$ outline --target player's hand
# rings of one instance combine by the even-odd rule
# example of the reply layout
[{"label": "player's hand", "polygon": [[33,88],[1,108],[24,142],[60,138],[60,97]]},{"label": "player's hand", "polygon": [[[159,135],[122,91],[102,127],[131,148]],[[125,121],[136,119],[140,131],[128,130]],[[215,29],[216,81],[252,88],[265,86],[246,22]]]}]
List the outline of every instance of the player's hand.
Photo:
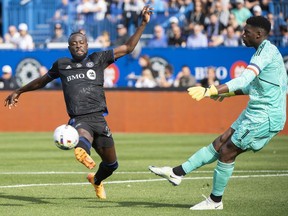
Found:
[{"label": "player's hand", "polygon": [[4,106],[8,106],[8,107],[10,110],[13,106],[17,106],[19,96],[21,95],[16,92],[14,92],[8,96],[5,100],[4,102]]},{"label": "player's hand", "polygon": [[154,9],[148,5],[144,6],[141,13],[142,15],[142,22],[145,22],[146,24],[150,21],[150,17],[152,13],[153,15],[153,11]]},{"label": "player's hand", "polygon": [[230,93],[225,93],[217,95],[211,95],[210,98],[216,101],[222,102],[224,99],[228,97],[235,96],[235,92],[228,92]]},{"label": "player's hand", "polygon": [[188,93],[191,97],[197,101],[199,101],[205,97],[209,97],[214,95],[218,95],[218,91],[214,85],[212,85],[208,88],[200,87],[192,87],[188,88]]}]

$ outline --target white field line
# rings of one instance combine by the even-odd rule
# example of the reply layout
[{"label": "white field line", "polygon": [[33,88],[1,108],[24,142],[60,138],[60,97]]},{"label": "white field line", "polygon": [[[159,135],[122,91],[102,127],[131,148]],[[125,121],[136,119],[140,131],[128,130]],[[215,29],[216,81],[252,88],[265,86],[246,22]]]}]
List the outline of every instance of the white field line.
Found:
[{"label": "white field line", "polygon": [[[82,185],[86,185],[91,183],[84,182],[86,183],[83,182],[79,183],[56,183],[36,184],[24,184],[14,185],[0,186],[0,189],[9,188],[14,188],[33,187],[37,187],[56,186],[67,186]],[[118,184],[137,183],[155,182],[158,181],[166,181],[166,179],[145,179],[141,180],[133,180],[113,181],[109,181],[103,183],[105,184]],[[288,173],[283,173],[285,174],[273,174],[253,175],[232,176],[231,178],[235,179],[246,178],[258,178],[277,177],[288,177]],[[208,179],[212,179],[212,177],[186,177],[182,180],[197,180]]]},{"label": "white field line", "polygon": [[[57,174],[66,175],[72,175],[87,174],[87,172],[78,172],[54,171],[36,172],[27,172],[23,171],[25,172],[0,172],[0,175],[52,175]],[[233,173],[288,173],[288,170],[234,170]],[[134,171],[136,172],[130,171],[132,172],[114,172],[113,175],[118,174],[147,174],[152,172],[146,171]],[[212,173],[215,171],[193,171],[194,175],[196,173],[201,174],[208,173]]]}]

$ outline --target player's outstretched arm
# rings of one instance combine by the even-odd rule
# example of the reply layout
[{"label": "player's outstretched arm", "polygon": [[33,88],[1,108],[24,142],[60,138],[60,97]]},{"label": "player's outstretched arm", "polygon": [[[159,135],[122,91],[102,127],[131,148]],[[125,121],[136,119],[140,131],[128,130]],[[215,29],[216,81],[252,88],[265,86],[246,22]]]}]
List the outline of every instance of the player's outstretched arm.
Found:
[{"label": "player's outstretched arm", "polygon": [[130,37],[126,43],[114,49],[114,58],[117,59],[123,56],[132,52],[135,48],[140,39],[141,36],[144,31],[147,24],[149,23],[151,14],[153,13],[153,8],[149,7],[149,5],[147,5],[143,7],[141,14],[142,16],[142,20],[140,25],[136,30],[134,34]]},{"label": "player's outstretched arm", "polygon": [[13,92],[6,98],[4,102],[4,106],[8,106],[9,109],[13,108],[12,107],[17,105],[18,101],[19,98],[22,93],[35,90],[42,88],[48,83],[52,81],[54,79],[50,78],[47,74],[43,76],[38,78],[37,78],[26,85],[17,89]]}]

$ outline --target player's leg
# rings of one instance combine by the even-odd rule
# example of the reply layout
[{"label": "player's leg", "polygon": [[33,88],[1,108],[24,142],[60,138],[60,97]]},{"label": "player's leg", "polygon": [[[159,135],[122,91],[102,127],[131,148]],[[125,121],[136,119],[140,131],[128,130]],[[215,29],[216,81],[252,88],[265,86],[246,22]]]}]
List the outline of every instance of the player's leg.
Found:
[{"label": "player's leg", "polygon": [[91,143],[93,142],[93,135],[92,137],[93,132],[91,130],[89,125],[85,123],[85,118],[77,117],[78,118],[73,118],[69,120],[69,124],[75,127],[77,130],[79,134],[79,141],[77,145],[74,150],[74,154],[77,160],[88,168],[91,169],[97,164],[94,161],[90,156]]},{"label": "player's leg", "polygon": [[219,154],[219,158],[215,170],[214,168],[213,183],[213,187],[212,192],[208,198],[207,198],[203,201],[195,205],[190,208],[192,210],[219,210],[223,209],[222,197],[225,189],[234,169],[234,163],[235,159],[237,156],[246,151],[239,148],[232,143],[230,137],[221,147]]},{"label": "player's leg", "polygon": [[225,144],[221,146],[219,153],[219,157],[217,165],[214,171],[213,182],[213,188],[209,198],[198,204],[190,208],[193,210],[218,209],[223,208],[222,197],[228,182],[233,172],[234,168],[234,162],[237,156],[242,153],[248,150],[258,151],[264,147],[278,132],[270,132],[270,126],[269,119],[265,119],[261,118],[261,120],[256,122],[251,122],[251,118],[246,118],[242,115],[235,121],[231,127],[235,128],[235,131]]},{"label": "player's leg", "polygon": [[96,194],[97,197],[101,199],[106,199],[106,193],[104,188],[103,181],[104,180],[113,174],[113,173],[118,167],[118,163],[115,149],[114,142],[112,137],[106,137],[101,136],[101,137],[96,138],[94,143],[98,143],[96,147],[93,143],[93,146],[100,157],[101,157],[102,161],[99,165],[98,169],[96,173],[89,173],[87,177],[88,181],[92,184],[95,190]]},{"label": "player's leg", "polygon": [[200,149],[190,157],[187,161],[180,165],[173,168],[167,167],[159,167],[151,166],[149,167],[150,171],[164,178],[165,178],[175,186],[180,184],[181,182],[181,177],[195,170],[204,165],[209,164],[217,160],[219,155],[218,151],[223,144],[224,143],[230,138],[234,131],[231,127],[222,134],[222,135],[218,137],[210,144]]}]

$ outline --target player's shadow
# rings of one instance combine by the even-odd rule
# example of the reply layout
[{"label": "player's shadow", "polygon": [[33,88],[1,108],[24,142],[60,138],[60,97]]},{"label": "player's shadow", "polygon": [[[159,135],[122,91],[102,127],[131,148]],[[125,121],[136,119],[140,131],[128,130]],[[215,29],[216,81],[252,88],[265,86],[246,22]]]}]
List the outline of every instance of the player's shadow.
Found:
[{"label": "player's shadow", "polygon": [[180,208],[187,208],[187,205],[181,204],[176,204],[164,203],[150,202],[132,201],[123,201],[119,202],[114,202],[123,207],[132,207],[130,206],[137,207],[141,207],[158,208],[163,207]]},{"label": "player's shadow", "polygon": [[[42,198],[39,198],[24,196],[10,195],[0,194],[0,198],[10,200],[15,200],[28,202],[36,204],[46,204],[51,202],[43,201]],[[7,204],[3,204],[6,205],[7,207]],[[0,206],[2,205],[1,203]]]},{"label": "player's shadow", "polygon": [[[98,203],[102,205],[97,206],[97,208],[107,208],[107,206],[111,207],[112,204],[113,207],[127,207],[150,208],[159,208],[163,207],[168,208],[170,207],[176,209],[174,208],[179,208],[181,209],[190,207],[192,206],[181,204],[176,204],[164,203],[150,202],[132,201],[106,201]],[[95,205],[94,205],[90,207],[95,209]],[[104,204],[106,203],[107,205]],[[88,208],[90,208],[89,206]],[[94,200],[93,201],[94,203]]]}]

